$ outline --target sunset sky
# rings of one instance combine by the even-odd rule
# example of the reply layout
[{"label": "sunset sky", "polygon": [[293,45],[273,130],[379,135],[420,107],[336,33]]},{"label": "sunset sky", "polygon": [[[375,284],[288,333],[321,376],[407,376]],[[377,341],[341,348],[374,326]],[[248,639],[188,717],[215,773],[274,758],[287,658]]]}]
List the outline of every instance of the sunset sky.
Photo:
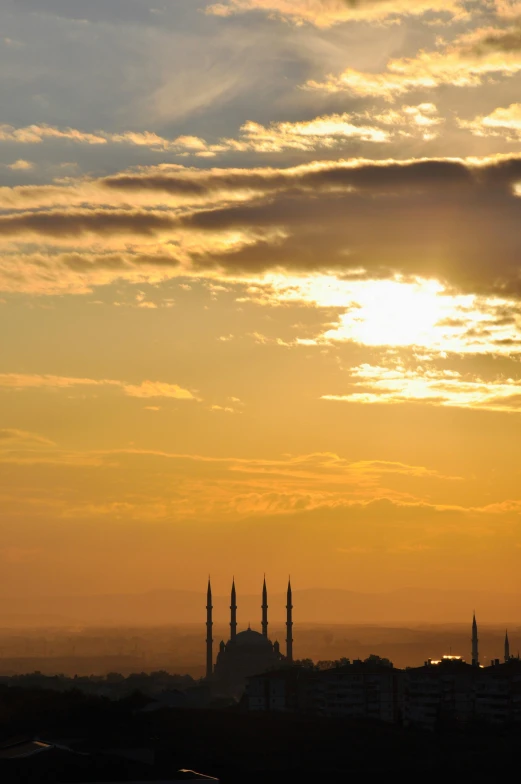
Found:
[{"label": "sunset sky", "polygon": [[439,587],[491,592],[521,590],[521,1],[515,0],[4,0],[0,7],[0,558],[3,596],[129,592],[180,587],[203,591],[209,571],[217,594],[227,590],[233,572],[240,592],[258,590],[265,571],[273,590],[281,591],[290,572],[294,586],[374,591]]}]

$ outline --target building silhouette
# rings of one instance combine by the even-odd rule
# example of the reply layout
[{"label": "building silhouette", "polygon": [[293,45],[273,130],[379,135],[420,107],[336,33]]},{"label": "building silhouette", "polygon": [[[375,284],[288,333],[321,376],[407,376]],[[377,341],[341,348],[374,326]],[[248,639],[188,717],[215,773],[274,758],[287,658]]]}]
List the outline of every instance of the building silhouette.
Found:
[{"label": "building silhouette", "polygon": [[471,660],[473,666],[479,666],[479,654],[478,633],[478,629],[476,620],[475,611],[473,615],[472,632],[472,643]]},{"label": "building silhouette", "polygon": [[293,652],[292,589],[288,580],[286,611],[286,656],[281,652],[279,641],[272,642],[268,636],[268,597],[265,577],[262,592],[262,602],[261,633],[249,627],[243,631],[237,632],[237,602],[235,580],[232,581],[230,608],[230,637],[227,642],[221,641],[215,663],[213,663],[213,613],[211,584],[209,579],[207,592],[206,678],[211,682],[215,693],[238,697],[244,690],[247,678],[280,666],[285,663],[289,664],[293,663]]},{"label": "building silhouette", "polygon": [[472,624],[472,663],[467,663],[461,656],[450,654],[435,660],[429,659],[420,667],[395,668],[390,661],[371,655],[365,661],[344,659],[334,662],[325,662],[326,667],[300,662],[253,675],[247,679],[245,702],[248,711],[302,713],[333,718],[368,719],[426,729],[464,727],[478,724],[502,726],[521,725],[521,659],[510,655],[508,632],[504,641],[504,663],[499,658],[491,659],[487,667],[479,665],[478,627],[474,613]]},{"label": "building silhouette", "polygon": [[207,596],[207,603],[206,607],[207,613],[206,630],[207,628],[206,647],[206,675],[207,679],[211,677],[213,668],[213,636],[212,638],[213,616],[212,593],[210,579],[208,579]]}]

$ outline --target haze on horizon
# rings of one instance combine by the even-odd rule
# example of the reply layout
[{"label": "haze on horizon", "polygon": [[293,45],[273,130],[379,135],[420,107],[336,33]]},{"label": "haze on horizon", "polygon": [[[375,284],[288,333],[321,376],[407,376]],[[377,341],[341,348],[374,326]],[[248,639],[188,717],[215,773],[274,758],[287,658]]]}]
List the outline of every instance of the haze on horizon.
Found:
[{"label": "haze on horizon", "polygon": [[[515,0],[198,0],[27,0],[3,3],[0,13],[0,489],[2,594],[5,598],[203,590],[209,572],[217,594],[226,595],[233,573],[243,594],[256,594],[266,571],[270,592],[282,594],[290,572],[295,590],[323,587],[364,593],[458,591],[503,595],[520,592],[521,282],[521,2]],[[507,617],[499,602],[494,622]]]}]

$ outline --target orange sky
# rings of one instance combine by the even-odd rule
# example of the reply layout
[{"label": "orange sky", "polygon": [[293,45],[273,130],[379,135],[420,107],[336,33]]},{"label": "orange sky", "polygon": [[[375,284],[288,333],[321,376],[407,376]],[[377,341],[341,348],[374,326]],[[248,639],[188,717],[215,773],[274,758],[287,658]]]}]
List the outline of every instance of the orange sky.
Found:
[{"label": "orange sky", "polygon": [[20,7],[0,10],[0,72],[11,76],[0,82],[0,503],[2,521],[0,560],[4,596],[144,591],[167,588],[203,589],[209,571],[220,594],[226,592],[232,572],[246,592],[255,592],[264,571],[281,591],[290,571],[295,586],[377,591],[408,587],[516,592],[520,585],[521,239],[521,3],[515,2],[345,0],[178,0],[153,7],[138,0],[86,4],[75,0],[29,0]]}]

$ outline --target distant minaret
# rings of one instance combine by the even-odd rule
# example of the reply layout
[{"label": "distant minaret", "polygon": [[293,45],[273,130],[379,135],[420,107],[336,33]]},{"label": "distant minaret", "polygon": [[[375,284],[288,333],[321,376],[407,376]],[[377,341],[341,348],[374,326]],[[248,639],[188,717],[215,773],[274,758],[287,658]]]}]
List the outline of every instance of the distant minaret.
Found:
[{"label": "distant minaret", "polygon": [[292,602],[292,592],[290,580],[288,581],[287,598],[287,603],[286,607],[287,611],[287,620],[286,625],[287,629],[286,644],[286,656],[289,663],[293,662],[293,647],[292,628],[293,624],[292,619],[292,611],[293,607]]},{"label": "distant minaret", "polygon": [[509,643],[508,632],[507,630],[505,634],[504,649],[504,661],[507,662],[510,660],[510,648]]},{"label": "distant minaret", "polygon": [[236,593],[234,577],[232,582],[231,597],[231,603],[230,608],[231,612],[230,631],[230,639],[233,643],[235,641],[237,632],[237,619],[236,612],[237,614]]},{"label": "distant minaret", "polygon": [[475,611],[473,616],[472,633],[472,666],[479,666],[478,636],[477,621],[476,623]]},{"label": "distant minaret", "polygon": [[264,576],[263,590],[262,595],[262,635],[267,638],[268,636],[268,604],[267,593],[266,580]]},{"label": "distant minaret", "polygon": [[210,581],[210,577],[208,581],[207,598],[207,620],[206,625],[207,629],[206,646],[206,679],[211,679],[213,672],[213,649],[212,626],[213,626],[212,613],[213,608],[212,603],[212,594]]}]

